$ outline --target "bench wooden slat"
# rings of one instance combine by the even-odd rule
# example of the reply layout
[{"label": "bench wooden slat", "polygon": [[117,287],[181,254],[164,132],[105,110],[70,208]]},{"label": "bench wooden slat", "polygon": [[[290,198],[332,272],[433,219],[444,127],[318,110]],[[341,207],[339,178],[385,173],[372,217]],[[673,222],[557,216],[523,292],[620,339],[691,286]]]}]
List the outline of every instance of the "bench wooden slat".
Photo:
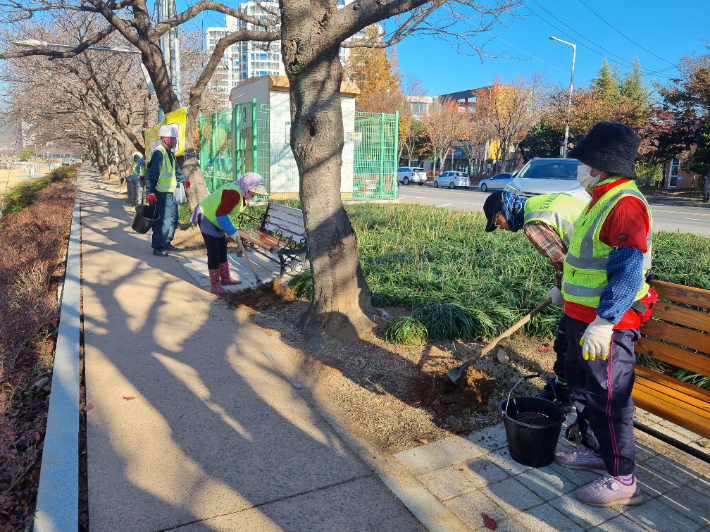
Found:
[{"label": "bench wooden slat", "polygon": [[639,366],[636,369],[636,383],[650,390],[654,390],[659,393],[668,400],[672,399],[691,406],[700,413],[704,412],[710,421],[710,392],[650,369]]},{"label": "bench wooden slat", "polygon": [[658,342],[649,338],[643,337],[636,343],[635,352],[675,366],[708,376],[710,376],[710,357]]},{"label": "bench wooden slat", "polygon": [[280,211],[291,215],[303,220],[303,212],[299,209],[298,209],[275,203],[269,203],[269,210]]},{"label": "bench wooden slat", "polygon": [[643,324],[640,330],[644,336],[649,336],[682,346],[697,351],[710,354],[710,334],[690,330],[685,328],[651,319]]},{"label": "bench wooden slat", "polygon": [[264,228],[269,231],[272,231],[283,236],[285,238],[290,239],[297,243],[299,243],[304,238],[304,234],[294,233],[287,230],[269,223],[265,223]]},{"label": "bench wooden slat", "polygon": [[660,299],[664,299],[675,302],[682,303],[705,308],[710,308],[710,291],[691,287],[683,286],[661,281],[652,281],[650,284],[659,295]]},{"label": "bench wooden slat", "polygon": [[239,236],[255,245],[267,250],[269,250],[273,247],[283,247],[287,246],[287,243],[280,241],[272,236],[260,231],[239,229],[237,232]]},{"label": "bench wooden slat", "polygon": [[653,310],[652,317],[658,319],[706,332],[710,332],[710,313],[702,312],[659,301]]},{"label": "bench wooden slat", "polygon": [[710,438],[710,425],[707,418],[689,412],[685,409],[660,400],[653,396],[648,394],[642,387],[634,388],[632,395],[635,405],[654,414],[704,437]]},{"label": "bench wooden slat", "polygon": [[300,226],[289,222],[276,219],[268,215],[265,219],[265,226],[269,224],[277,228],[281,228],[289,231],[295,234],[301,235],[305,235],[305,229],[302,225]]},{"label": "bench wooden slat", "polygon": [[302,217],[293,216],[293,215],[279,211],[269,209],[265,216],[275,221],[281,221],[293,224],[299,227],[304,228],[304,221]]},{"label": "bench wooden slat", "polygon": [[678,409],[682,409],[699,418],[705,418],[707,423],[709,413],[691,404],[686,403],[681,399],[665,394],[663,390],[646,386],[649,381],[640,381],[636,384],[634,389],[643,393],[646,401],[653,403],[658,403],[661,405],[671,405]]}]

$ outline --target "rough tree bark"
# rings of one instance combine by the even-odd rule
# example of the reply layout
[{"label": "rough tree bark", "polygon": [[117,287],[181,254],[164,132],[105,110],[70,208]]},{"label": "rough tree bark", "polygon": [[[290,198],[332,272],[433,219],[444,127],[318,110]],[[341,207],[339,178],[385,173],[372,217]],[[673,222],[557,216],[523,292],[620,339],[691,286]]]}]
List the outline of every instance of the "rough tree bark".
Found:
[{"label": "rough tree bark", "polygon": [[703,202],[707,203],[710,202],[710,169],[705,176],[705,180],[703,192]]},{"label": "rough tree bark", "polygon": [[321,333],[326,331],[338,337],[350,340],[361,338],[374,325],[366,313],[371,309],[369,289],[359,262],[357,238],[343,206],[340,195],[342,152],[344,142],[340,91],[343,72],[337,43],[333,46],[322,26],[327,24],[333,3],[301,2],[294,0],[281,0],[282,28],[282,50],[286,72],[290,81],[291,127],[291,144],[300,174],[300,193],[309,248],[309,255],[314,283],[314,298],[302,322],[315,348]]}]

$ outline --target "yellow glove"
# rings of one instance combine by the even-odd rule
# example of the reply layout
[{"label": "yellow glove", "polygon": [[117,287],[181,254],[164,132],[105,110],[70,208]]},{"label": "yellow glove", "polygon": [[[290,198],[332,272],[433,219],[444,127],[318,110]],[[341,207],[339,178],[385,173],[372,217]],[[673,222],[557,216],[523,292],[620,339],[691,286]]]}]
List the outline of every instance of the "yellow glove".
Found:
[{"label": "yellow glove", "polygon": [[598,356],[602,361],[607,359],[613,335],[613,330],[614,324],[608,320],[597,316],[595,320],[588,326],[580,341],[582,348],[582,354],[584,359],[594,361]]}]

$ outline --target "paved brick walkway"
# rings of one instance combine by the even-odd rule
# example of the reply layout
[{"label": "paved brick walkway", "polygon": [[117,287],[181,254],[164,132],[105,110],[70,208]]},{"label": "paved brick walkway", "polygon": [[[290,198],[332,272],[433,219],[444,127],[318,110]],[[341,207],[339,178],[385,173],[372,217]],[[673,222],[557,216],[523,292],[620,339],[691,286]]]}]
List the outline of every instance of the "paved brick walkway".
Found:
[{"label": "paved brick walkway", "polygon": [[[486,531],[481,514],[485,513],[497,521],[499,532],[543,531],[648,532],[685,532],[710,531],[710,465],[687,455],[637,430],[637,474],[646,498],[642,505],[609,509],[586,506],[577,501],[574,492],[578,487],[596,479],[598,475],[590,472],[569,470],[556,464],[538,469],[529,468],[513,461],[508,452],[503,424],[471,434],[468,438],[455,436],[402,452],[396,455],[441,503],[458,517],[469,530]],[[644,422],[659,430],[663,428],[688,444],[700,437],[673,425],[649,414],[639,413]],[[558,449],[573,445],[560,437]]]}]

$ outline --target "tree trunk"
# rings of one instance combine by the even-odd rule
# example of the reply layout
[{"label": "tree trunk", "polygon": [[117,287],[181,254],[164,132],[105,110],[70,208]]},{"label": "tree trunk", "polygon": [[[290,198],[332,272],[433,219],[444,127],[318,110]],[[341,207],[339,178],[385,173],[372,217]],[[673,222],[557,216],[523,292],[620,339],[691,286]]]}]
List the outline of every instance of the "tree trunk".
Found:
[{"label": "tree trunk", "polygon": [[705,181],[703,191],[703,202],[706,203],[710,202],[710,169],[705,176]]},{"label": "tree trunk", "polygon": [[199,164],[199,146],[194,147],[194,134],[195,130],[198,126],[199,104],[195,104],[191,103],[187,116],[185,136],[185,153],[180,162],[180,166],[183,171],[190,179],[190,188],[186,189],[188,203],[192,211],[205,197],[210,194],[209,189],[207,188],[201,168]]},{"label": "tree trunk", "polygon": [[310,3],[310,10],[300,5],[287,8],[288,0],[281,0],[283,61],[290,83],[291,131],[291,145],[299,171],[300,181],[300,197],[303,209],[314,289],[314,299],[302,322],[308,334],[310,347],[319,347],[320,332],[327,332],[347,340],[362,338],[375,325],[366,315],[371,309],[369,289],[359,262],[357,238],[343,205],[340,194],[342,155],[344,143],[340,88],[343,72],[338,53],[338,46],[324,46],[322,32],[318,28],[328,16],[317,3]]}]

